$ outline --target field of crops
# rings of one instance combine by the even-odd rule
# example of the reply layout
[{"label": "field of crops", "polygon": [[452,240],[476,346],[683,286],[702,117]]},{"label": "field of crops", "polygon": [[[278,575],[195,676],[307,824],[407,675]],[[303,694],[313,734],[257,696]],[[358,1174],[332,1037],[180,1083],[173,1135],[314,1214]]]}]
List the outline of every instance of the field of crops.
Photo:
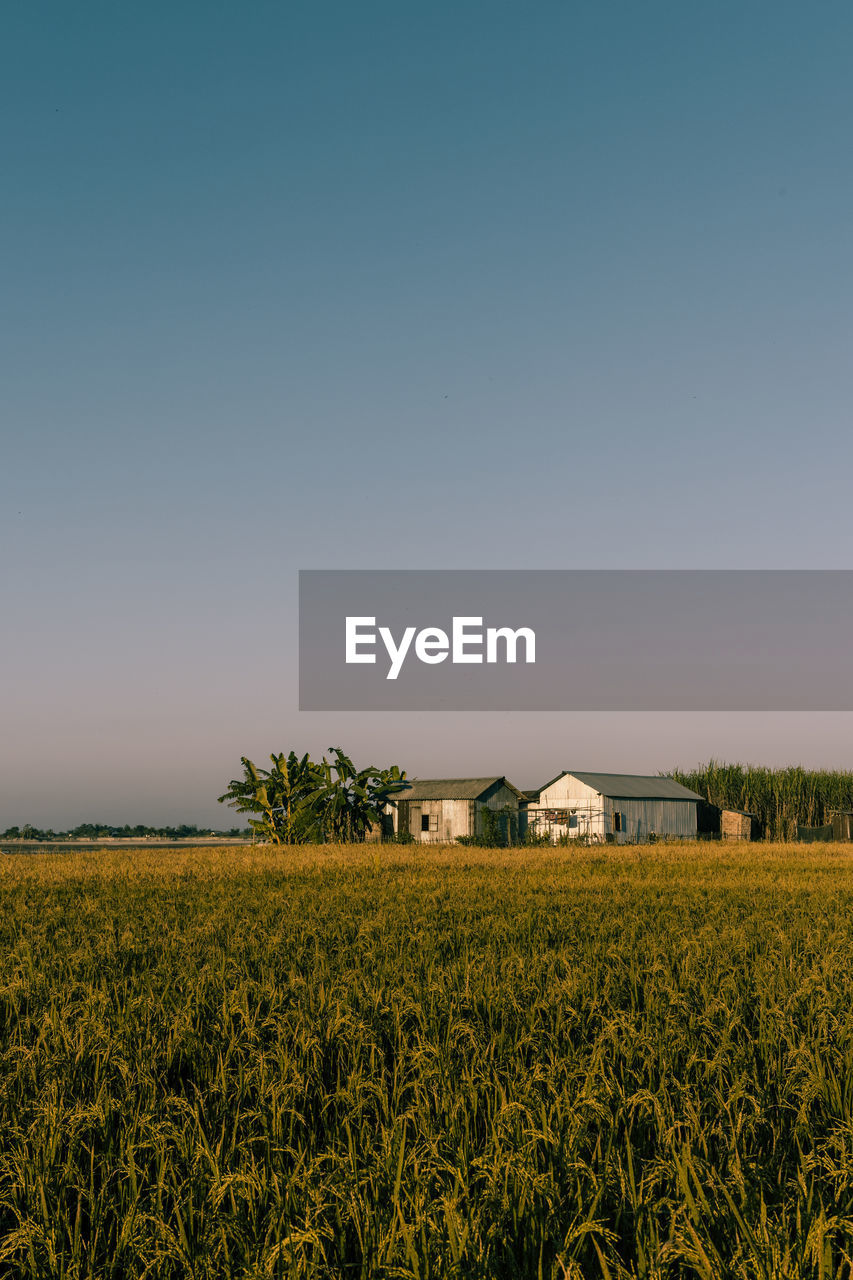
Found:
[{"label": "field of crops", "polygon": [[830,822],[832,811],[853,811],[853,770],[818,770],[792,766],[774,769],[755,765],[728,764],[712,760],[691,770],[674,769],[672,774],[679,782],[698,793],[713,805],[748,811],[758,817],[763,837],[770,840],[796,840],[799,826],[816,826]]},{"label": "field of crops", "polygon": [[0,859],[0,1275],[4,1277],[529,1277],[847,1277],[853,1252],[853,857],[848,846],[700,846],[587,850],[319,848],[17,855]]}]

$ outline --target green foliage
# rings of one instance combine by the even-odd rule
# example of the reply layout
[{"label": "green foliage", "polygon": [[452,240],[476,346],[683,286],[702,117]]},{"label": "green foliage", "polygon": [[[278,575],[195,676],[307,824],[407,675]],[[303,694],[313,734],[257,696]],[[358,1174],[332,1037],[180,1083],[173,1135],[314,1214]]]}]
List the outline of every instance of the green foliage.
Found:
[{"label": "green foliage", "polygon": [[769,840],[796,840],[798,825],[816,827],[826,824],[828,811],[835,809],[853,809],[853,771],[807,770],[797,766],[778,769],[739,764],[725,764],[713,760],[693,770],[673,770],[672,775],[677,781],[697,792],[712,804],[722,808],[731,808],[753,813],[759,818],[765,838]]},{"label": "green foliage", "polygon": [[258,815],[248,819],[251,831],[263,841],[275,844],[296,844],[314,841],[359,842],[372,827],[381,824],[386,805],[394,795],[405,788],[406,774],[395,765],[383,770],[370,766],[359,771],[340,748],[330,748],[331,762],[324,757],[319,764],[312,762],[307,754],[299,759],[293,751],[285,758],[284,753],[271,755],[272,770],[260,769],[245,757],[241,758],[244,778],[233,780],[218,800],[241,812]]},{"label": "green foliage", "polygon": [[853,869],[843,849],[667,852],[639,861],[622,851],[518,853],[417,847],[376,871],[368,848],[274,851],[14,857],[4,862],[0,952],[0,1276],[23,1280],[115,1277],[153,1280],[374,1277],[662,1280],[848,1280],[853,1249]]},{"label": "green foliage", "polygon": [[496,848],[518,844],[518,811],[507,805],[499,810],[493,810],[484,805],[479,809],[478,820],[481,829],[476,834],[456,837],[456,843],[466,846]]},{"label": "green foliage", "polygon": [[248,819],[249,828],[257,838],[276,844],[292,844],[300,842],[309,837],[302,819],[303,807],[314,786],[314,767],[307,754],[299,758],[292,750],[286,758],[284,753],[270,755],[271,769],[258,768],[249,758],[241,757],[244,776],[240,779],[232,779],[224,793],[218,797],[218,803],[225,803],[240,813],[258,815]]},{"label": "green foliage", "polygon": [[537,831],[536,827],[532,825],[526,828],[523,837],[522,844],[527,847],[540,848],[550,847],[552,842],[550,835],[547,831]]},{"label": "green foliage", "polygon": [[374,765],[357,771],[352,760],[338,748],[330,748],[331,762],[324,757],[319,766],[314,766],[312,772],[314,788],[307,798],[305,812],[312,838],[337,842],[361,842],[371,827],[380,825],[388,802],[406,787],[406,773],[394,765],[387,769],[377,769]]}]

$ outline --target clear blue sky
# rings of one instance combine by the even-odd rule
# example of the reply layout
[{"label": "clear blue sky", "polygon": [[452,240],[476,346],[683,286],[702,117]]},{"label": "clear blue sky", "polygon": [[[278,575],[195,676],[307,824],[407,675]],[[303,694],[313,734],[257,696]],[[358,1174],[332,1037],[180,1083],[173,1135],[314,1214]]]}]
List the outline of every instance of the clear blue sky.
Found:
[{"label": "clear blue sky", "polygon": [[64,3],[9,1],[0,17],[2,427],[0,561],[4,607],[0,683],[0,823],[233,821],[213,800],[247,755],[342,745],[362,763],[396,763],[419,775],[504,773],[531,786],[567,766],[649,772],[714,756],[853,767],[853,716],[308,715],[296,711],[296,573],[299,567],[851,567],[853,335],[853,10],[848,3],[465,3]]}]

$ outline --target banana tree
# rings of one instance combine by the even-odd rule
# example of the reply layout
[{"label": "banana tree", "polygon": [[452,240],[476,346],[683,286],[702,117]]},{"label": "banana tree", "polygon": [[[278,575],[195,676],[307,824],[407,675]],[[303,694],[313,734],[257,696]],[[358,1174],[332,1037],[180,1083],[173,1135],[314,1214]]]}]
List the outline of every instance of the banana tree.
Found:
[{"label": "banana tree", "polygon": [[357,771],[352,761],[340,748],[330,748],[331,762],[324,756],[322,762],[311,769],[314,786],[305,803],[306,816],[310,814],[315,839],[360,843],[373,825],[380,825],[387,806],[393,796],[406,788],[406,773],[394,765],[387,769],[377,769],[374,765]]},{"label": "banana tree", "polygon": [[292,750],[286,758],[284,753],[270,755],[272,766],[269,770],[258,768],[249,758],[241,757],[244,778],[232,780],[219,800],[238,812],[259,815],[248,819],[249,826],[255,835],[265,841],[277,844],[294,844],[311,837],[304,821],[304,802],[314,787],[314,766],[306,753],[300,760]]}]

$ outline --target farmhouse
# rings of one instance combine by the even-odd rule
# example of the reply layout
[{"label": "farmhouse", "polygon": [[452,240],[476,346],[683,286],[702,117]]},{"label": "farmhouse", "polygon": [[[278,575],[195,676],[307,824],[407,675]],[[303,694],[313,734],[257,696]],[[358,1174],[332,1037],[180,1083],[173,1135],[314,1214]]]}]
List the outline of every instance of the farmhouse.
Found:
[{"label": "farmhouse", "polygon": [[434,780],[413,780],[407,789],[399,793],[391,814],[395,835],[412,835],[415,841],[430,843],[450,842],[461,836],[480,836],[485,834],[489,820],[485,815],[487,811],[495,815],[494,821],[510,843],[524,834],[527,797],[504,777],[496,777]]},{"label": "farmhouse", "polygon": [[651,838],[668,837],[696,839],[698,794],[667,777],[564,771],[538,790],[525,792],[529,801],[527,815],[528,825],[535,833],[549,835],[551,839],[584,837],[591,839],[619,843],[645,843]]}]

